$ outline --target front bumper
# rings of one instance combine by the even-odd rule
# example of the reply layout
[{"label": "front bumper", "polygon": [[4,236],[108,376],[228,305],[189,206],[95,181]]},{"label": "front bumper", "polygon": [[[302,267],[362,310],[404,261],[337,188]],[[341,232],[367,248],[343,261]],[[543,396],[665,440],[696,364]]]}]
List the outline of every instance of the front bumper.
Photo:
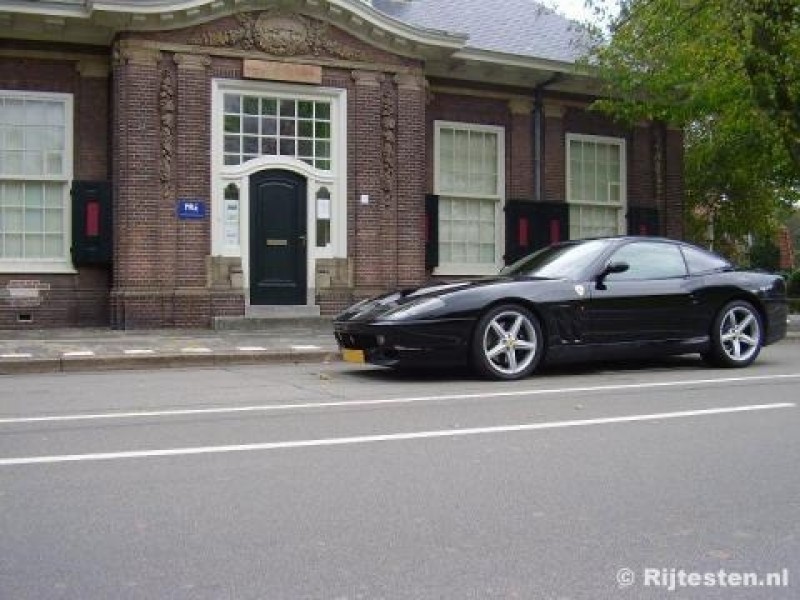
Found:
[{"label": "front bumper", "polygon": [[432,321],[414,321],[394,323],[377,321],[373,322],[341,321],[334,321],[334,334],[341,350],[363,350],[364,362],[389,367],[406,366],[451,366],[467,364],[469,345],[473,324],[472,320],[449,319]]}]

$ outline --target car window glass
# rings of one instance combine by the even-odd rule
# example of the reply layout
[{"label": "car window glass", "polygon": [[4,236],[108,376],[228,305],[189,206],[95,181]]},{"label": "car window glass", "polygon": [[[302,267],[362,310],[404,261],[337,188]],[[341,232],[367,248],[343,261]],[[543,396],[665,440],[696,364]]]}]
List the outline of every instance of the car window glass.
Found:
[{"label": "car window glass", "polygon": [[501,275],[514,276],[525,276],[549,278],[560,278],[575,279],[596,261],[612,242],[608,240],[598,239],[576,242],[569,242],[547,247],[525,257],[501,270]]},{"label": "car window glass", "polygon": [[683,246],[682,250],[691,274],[697,274],[733,268],[731,263],[715,255],[701,249],[690,246]]},{"label": "car window glass", "polygon": [[622,273],[609,274],[607,281],[623,280],[661,279],[683,277],[687,274],[685,263],[682,255],[677,245],[668,243],[650,242],[635,242],[623,246],[612,255],[611,262],[624,262],[629,265],[629,269]]}]

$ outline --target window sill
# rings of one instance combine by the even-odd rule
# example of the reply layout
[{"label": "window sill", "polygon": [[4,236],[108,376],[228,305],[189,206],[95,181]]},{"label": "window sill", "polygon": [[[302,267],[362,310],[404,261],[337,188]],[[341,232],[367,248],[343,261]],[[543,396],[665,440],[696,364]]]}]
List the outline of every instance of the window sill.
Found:
[{"label": "window sill", "polygon": [[0,274],[77,274],[77,270],[71,263],[61,262],[43,262],[21,261],[6,261],[0,260]]},{"label": "window sill", "polygon": [[432,274],[435,276],[465,276],[469,277],[473,276],[477,277],[497,275],[501,267],[494,265],[468,265],[446,264],[438,267],[434,269]]}]

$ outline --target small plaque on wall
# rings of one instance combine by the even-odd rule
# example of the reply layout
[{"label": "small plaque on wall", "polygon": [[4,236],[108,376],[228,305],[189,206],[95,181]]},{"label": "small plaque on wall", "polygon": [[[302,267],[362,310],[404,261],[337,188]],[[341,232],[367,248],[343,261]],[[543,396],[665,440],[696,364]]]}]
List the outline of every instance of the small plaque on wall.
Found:
[{"label": "small plaque on wall", "polygon": [[321,66],[249,59],[243,59],[243,77],[253,79],[270,80],[314,84],[322,84],[322,70]]},{"label": "small plaque on wall", "polygon": [[177,210],[178,218],[183,220],[188,219],[204,219],[206,215],[206,209],[205,202],[198,199],[178,199]]}]

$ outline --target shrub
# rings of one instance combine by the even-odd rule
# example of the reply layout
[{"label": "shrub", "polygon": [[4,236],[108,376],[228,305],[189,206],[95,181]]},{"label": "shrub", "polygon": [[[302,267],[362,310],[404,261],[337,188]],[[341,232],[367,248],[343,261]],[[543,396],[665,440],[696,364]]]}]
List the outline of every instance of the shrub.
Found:
[{"label": "shrub", "polygon": [[780,251],[777,245],[770,240],[766,239],[756,240],[750,250],[750,262],[751,268],[757,269],[761,269],[773,272],[779,270],[780,264]]},{"label": "shrub", "polygon": [[790,274],[787,280],[787,292],[790,297],[795,297],[800,298],[800,268]]}]

